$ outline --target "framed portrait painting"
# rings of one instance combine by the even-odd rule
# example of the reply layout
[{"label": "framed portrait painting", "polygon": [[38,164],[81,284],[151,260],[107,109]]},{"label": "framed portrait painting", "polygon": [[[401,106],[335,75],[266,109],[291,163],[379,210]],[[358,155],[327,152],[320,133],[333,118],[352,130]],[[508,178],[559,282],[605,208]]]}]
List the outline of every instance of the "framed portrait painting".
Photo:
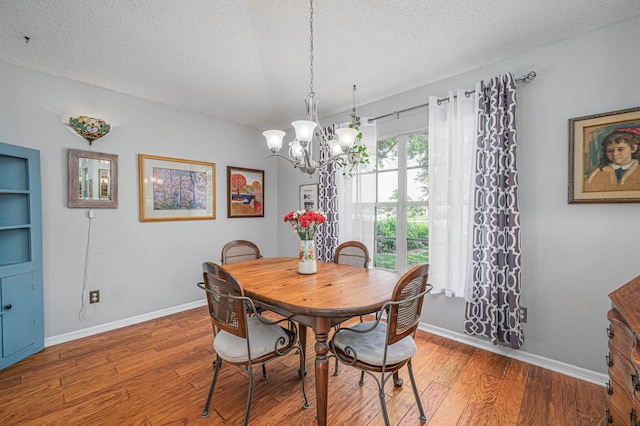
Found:
[{"label": "framed portrait painting", "polygon": [[640,107],[569,119],[569,203],[640,203]]},{"label": "framed portrait painting", "polygon": [[300,203],[300,210],[318,210],[318,184],[307,184],[305,185],[300,185],[299,201]]},{"label": "framed portrait painting", "polygon": [[184,220],[200,220],[215,219],[216,206],[215,201],[215,164],[213,163],[139,154],[140,222]]},{"label": "framed portrait painting", "polygon": [[264,217],[264,171],[237,167],[227,166],[227,196],[228,218]]}]

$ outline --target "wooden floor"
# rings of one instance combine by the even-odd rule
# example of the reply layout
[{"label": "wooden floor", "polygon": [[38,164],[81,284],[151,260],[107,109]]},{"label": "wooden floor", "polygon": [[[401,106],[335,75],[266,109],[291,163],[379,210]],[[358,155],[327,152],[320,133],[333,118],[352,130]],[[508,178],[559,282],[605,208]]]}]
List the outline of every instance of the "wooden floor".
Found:
[{"label": "wooden floor", "polygon": [[[236,367],[222,366],[209,418],[203,420],[201,413],[212,375],[212,335],[206,306],[151,321],[51,347],[0,372],[0,425],[241,425],[246,401],[247,379]],[[542,425],[547,426],[596,425],[603,415],[604,388],[515,360],[422,332],[417,333],[419,353],[414,359],[414,371],[429,425]],[[251,420],[251,425],[315,425],[315,395],[312,359],[307,360],[308,375],[305,380],[312,407],[304,410],[297,370],[298,356],[291,354],[268,365],[269,379],[256,381]],[[328,425],[382,425],[375,384],[369,377],[363,387],[358,386],[358,373],[341,364],[339,377],[330,377]],[[389,414],[393,425],[420,425],[410,382],[400,388],[386,387]],[[309,333],[309,352],[313,353],[313,334]],[[400,374],[407,380],[406,368]]]}]

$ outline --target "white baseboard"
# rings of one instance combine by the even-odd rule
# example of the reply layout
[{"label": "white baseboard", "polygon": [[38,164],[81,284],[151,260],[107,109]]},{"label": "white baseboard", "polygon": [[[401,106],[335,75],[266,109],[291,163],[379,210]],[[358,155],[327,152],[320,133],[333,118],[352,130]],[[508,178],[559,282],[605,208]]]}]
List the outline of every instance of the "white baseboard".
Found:
[{"label": "white baseboard", "polygon": [[[579,379],[602,386],[608,381],[608,375],[585,369],[558,361],[507,347],[493,345],[487,341],[474,337],[424,323],[420,323],[419,329],[432,334],[456,341],[494,353],[502,355]],[[67,342],[150,320],[206,305],[206,299],[201,300],[112,322],[59,335],[45,338],[45,347]]]},{"label": "white baseboard", "polygon": [[206,299],[189,303],[152,312],[104,324],[54,336],[45,338],[45,347],[51,346],[67,342],[112,330],[154,319],[206,305],[207,303]]},{"label": "white baseboard", "polygon": [[420,330],[475,347],[494,353],[502,355],[550,370],[591,383],[602,386],[609,380],[608,375],[589,370],[541,356],[503,346],[496,346],[485,340],[431,325],[421,322],[419,326]]}]

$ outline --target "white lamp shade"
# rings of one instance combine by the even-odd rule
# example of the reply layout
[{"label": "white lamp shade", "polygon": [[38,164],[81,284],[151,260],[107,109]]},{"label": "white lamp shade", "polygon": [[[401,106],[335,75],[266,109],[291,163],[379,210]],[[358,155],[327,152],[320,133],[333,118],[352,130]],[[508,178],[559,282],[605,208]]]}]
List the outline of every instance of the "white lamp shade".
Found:
[{"label": "white lamp shade", "polygon": [[333,139],[332,139],[327,142],[330,144],[331,156],[335,156],[343,153],[343,151],[339,144],[337,140]]},{"label": "white lamp shade", "polygon": [[301,160],[302,157],[302,153],[303,149],[299,142],[297,140],[289,143],[290,147],[290,155],[291,157],[296,159],[297,160]]},{"label": "white lamp shade", "polygon": [[313,132],[318,123],[314,123],[316,122],[305,120],[299,120],[291,123],[295,130],[296,136],[296,140],[304,142],[308,142],[312,140],[313,136]]},{"label": "white lamp shade", "polygon": [[335,131],[338,136],[338,141],[340,146],[343,150],[347,150],[353,147],[355,140],[359,133],[359,131],[355,129],[351,128],[340,128]]},{"label": "white lamp shade", "polygon": [[282,147],[283,139],[284,135],[285,137],[285,132],[280,130],[268,130],[263,132],[264,137],[265,136],[269,149],[273,151],[278,151]]}]

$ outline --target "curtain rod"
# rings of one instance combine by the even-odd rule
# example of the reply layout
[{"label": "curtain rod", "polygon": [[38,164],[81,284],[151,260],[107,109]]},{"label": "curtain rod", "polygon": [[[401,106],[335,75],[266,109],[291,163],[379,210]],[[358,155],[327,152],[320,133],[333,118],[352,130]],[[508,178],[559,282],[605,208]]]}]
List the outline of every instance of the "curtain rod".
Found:
[{"label": "curtain rod", "polygon": [[[368,119],[368,124],[376,120],[394,115],[399,119],[400,114],[417,109],[429,106],[428,101],[427,103],[411,107],[398,111],[396,111],[382,115]],[[533,80],[537,75],[535,71],[531,71],[526,74],[515,79],[516,84],[517,82],[527,83]],[[438,99],[438,104],[441,102],[447,101],[450,99],[447,97]],[[475,92],[475,90],[465,91],[465,95],[468,97],[470,94]]]}]

